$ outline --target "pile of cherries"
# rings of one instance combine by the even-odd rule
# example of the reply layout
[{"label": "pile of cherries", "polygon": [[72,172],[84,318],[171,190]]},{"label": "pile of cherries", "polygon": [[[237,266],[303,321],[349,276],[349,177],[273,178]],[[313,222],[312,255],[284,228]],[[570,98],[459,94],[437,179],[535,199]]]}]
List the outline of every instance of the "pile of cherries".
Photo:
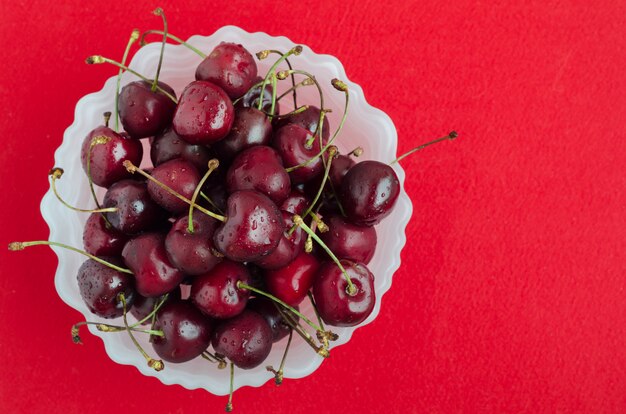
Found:
[{"label": "pile of cherries", "polygon": [[[174,89],[158,78],[164,51],[154,80],[147,79],[124,65],[130,46],[140,35],[134,31],[121,64],[100,56],[89,57],[88,64],[110,63],[141,78],[117,89],[113,128],[106,113],[104,125],[96,126],[82,142],[81,158],[98,208],[90,211],[83,234],[85,261],[76,275],[81,297],[93,314],[106,319],[123,318],[121,325],[94,323],[100,331],[127,332],[151,367],[159,371],[168,363],[180,363],[200,357],[226,367],[230,361],[232,391],[232,368],[251,369],[265,362],[273,343],[296,333],[326,358],[330,342],[338,337],[324,326],[357,326],[369,316],[375,304],[374,276],[367,267],[376,250],[376,225],[391,212],[400,192],[399,180],[390,165],[376,161],[355,162],[362,149],[341,155],[333,144],[346,118],[349,94],[346,84],[336,79],[331,82],[335,90],[345,95],[346,107],[339,127],[331,134],[321,87],[313,75],[293,68],[288,59],[302,53],[299,45],[285,53],[267,50],[257,53],[259,60],[275,54],[278,59],[265,76],[259,77],[254,56],[240,44],[223,42],[206,55],[167,32],[167,24],[160,8],[156,11],[165,21],[165,30],[145,32],[143,36],[156,33],[178,41],[203,56],[193,79],[177,98]],[[297,89],[316,85],[320,93],[320,105],[297,105]],[[140,347],[134,335],[148,332],[156,359]],[[313,305],[318,320],[312,321],[299,312],[299,306],[307,297]],[[143,154],[142,139],[148,139],[152,168],[139,169]],[[57,167],[51,171],[51,187],[63,203],[55,188],[64,171]],[[279,115],[280,101],[293,99],[292,110]],[[37,244],[58,244],[53,242],[11,243],[13,251]],[[278,96],[277,83],[292,80],[288,91]],[[102,201],[98,200],[93,185],[107,189]],[[92,322],[81,322],[72,328],[74,340],[79,343],[78,326]],[[274,373],[278,384],[282,379],[284,361]],[[127,314],[132,313],[139,322],[129,324]],[[281,62],[289,63],[289,70],[277,70]]]}]

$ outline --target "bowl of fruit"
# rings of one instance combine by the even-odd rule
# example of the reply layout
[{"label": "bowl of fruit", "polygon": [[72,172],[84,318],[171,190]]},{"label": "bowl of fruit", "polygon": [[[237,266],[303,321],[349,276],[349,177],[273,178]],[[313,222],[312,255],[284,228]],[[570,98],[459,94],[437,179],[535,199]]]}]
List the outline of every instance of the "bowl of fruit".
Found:
[{"label": "bowl of fruit", "polygon": [[412,207],[403,187],[405,175],[396,158],[397,133],[388,115],[368,104],[361,87],[349,81],[341,63],[335,57],[319,54],[288,39],[226,26],[209,36],[193,36],[185,41],[169,33],[162,10],[155,10],[165,23],[162,31],[133,32],[120,62],[101,55],[90,56],[86,63],[111,65],[113,73],[100,91],[86,95],[76,105],[74,122],[67,128],[50,174],[50,189],[41,202],[41,212],[50,228],[49,240],[11,243],[12,251],[43,244],[50,245],[60,259],[54,282],[61,299],[86,317],[71,328],[73,341],[80,342],[81,325],[102,339],[108,355],[117,363],[131,365],[163,382],[225,395],[242,386],[259,386],[272,379],[299,378],[312,374],[337,346],[348,342],[353,332],[375,319],[398,266]]}]

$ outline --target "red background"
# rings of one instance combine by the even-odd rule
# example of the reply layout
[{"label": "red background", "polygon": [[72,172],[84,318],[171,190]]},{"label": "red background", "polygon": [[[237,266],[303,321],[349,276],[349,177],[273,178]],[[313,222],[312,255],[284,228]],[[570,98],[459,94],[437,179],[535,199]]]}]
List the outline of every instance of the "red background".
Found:
[{"label": "red background", "polygon": [[[374,323],[357,332],[349,345],[338,348],[316,373],[302,380],[286,382],[279,390],[269,383],[259,389],[243,388],[235,394],[235,412],[582,412],[626,412],[626,173],[626,144],[624,128],[626,117],[626,2],[546,1],[405,1],[392,4],[371,1],[315,2],[191,2],[73,2],[0,2],[0,103],[0,154],[2,209],[0,216],[1,242],[47,238],[48,230],[39,213],[39,202],[48,186],[46,175],[65,128],[73,121],[74,104],[82,95],[99,89],[104,80],[116,71],[110,67],[88,67],[81,62],[90,54],[120,56],[132,28],[160,28],[160,20],[149,13],[158,5],[165,7],[172,32],[184,38],[196,33],[209,34],[225,24],[287,37],[341,59],[351,80],[363,86],[369,102],[387,112],[398,126],[400,153],[456,128],[462,137],[416,155],[402,163],[409,174],[406,190],[414,202],[414,216],[407,229],[409,241],[402,254],[403,263]],[[83,348],[72,345],[68,328],[81,317],[58,298],[52,283],[57,258],[46,248],[13,253],[0,249],[0,411],[8,413],[106,413],[118,408],[138,412],[220,412],[227,399],[163,384],[107,359],[101,341],[86,334]]]}]

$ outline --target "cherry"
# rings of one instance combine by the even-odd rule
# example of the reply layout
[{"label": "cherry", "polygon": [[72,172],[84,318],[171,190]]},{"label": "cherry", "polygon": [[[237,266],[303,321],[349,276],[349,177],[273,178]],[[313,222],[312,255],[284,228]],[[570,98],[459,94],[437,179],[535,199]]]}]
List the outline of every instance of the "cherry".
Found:
[{"label": "cherry", "polygon": [[341,269],[334,262],[327,262],[321,265],[317,273],[312,289],[314,299],[320,316],[327,324],[335,326],[354,326],[364,321],[371,313],[375,305],[374,277],[365,265],[347,260],[340,261],[356,289],[356,293],[351,296],[348,292],[348,284]]},{"label": "cherry", "polygon": [[219,87],[210,82],[202,81],[194,81],[187,85],[181,95],[179,103],[173,118],[172,125],[176,133],[189,143],[194,144],[211,144],[224,138],[229,133],[234,121],[234,109],[231,101],[226,93]]},{"label": "cherry", "polygon": [[400,193],[400,186],[398,178],[393,169],[388,165],[378,161],[364,161],[356,164],[349,169],[343,180],[339,193],[339,198],[348,219],[353,223],[358,225],[371,226],[377,224],[390,213]]},{"label": "cherry", "polygon": [[242,313],[219,324],[214,331],[211,342],[216,353],[224,356],[234,363],[238,367],[244,369],[251,369],[261,364],[267,357],[271,350],[273,333],[271,329],[264,317],[257,313],[250,310],[244,310]]},{"label": "cherry", "polygon": [[173,290],[181,283],[185,276],[184,273],[172,265],[167,256],[164,243],[165,235],[158,233],[145,233],[134,238],[128,241],[123,250],[122,255],[124,262],[133,273],[135,275],[137,292],[143,296],[150,297],[160,296]]},{"label": "cherry", "polygon": [[252,87],[257,76],[257,66],[253,57],[242,45],[233,43],[223,42],[216,46],[213,50],[198,66],[195,74],[196,80],[209,81],[221,87],[228,95],[231,99],[235,99],[241,96],[245,93]]},{"label": "cherry", "polygon": [[[143,155],[142,144],[138,141],[134,140],[123,134],[118,134],[113,130],[105,126],[99,126],[90,132],[84,139],[81,150],[81,160],[83,169],[91,178],[96,185],[107,188],[117,181],[130,177],[131,175],[123,165],[123,161],[128,160],[134,163],[140,163]],[[93,142],[94,138],[98,138],[98,143]],[[89,167],[87,163],[89,157]]]},{"label": "cherry", "polygon": [[[91,259],[89,259],[80,266],[77,276],[79,291],[82,298],[91,312],[98,316],[105,318],[116,318],[122,316],[123,312],[123,305],[118,299],[118,294],[123,293],[128,303],[132,304],[135,295],[134,282],[132,275],[120,272],[110,267]],[[106,258],[107,261],[118,265],[120,261],[114,258]]]},{"label": "cherry", "polygon": [[176,220],[165,238],[165,246],[170,262],[176,267],[188,275],[199,275],[207,272],[223,259],[214,254],[213,234],[220,222],[194,209],[193,216],[193,233],[189,232],[189,219],[187,214]]},{"label": "cherry", "polygon": [[329,173],[329,179],[332,184],[333,188],[337,190],[340,188],[344,178],[350,168],[355,165],[355,161],[347,155],[339,154],[334,160],[330,168]]},{"label": "cherry", "polygon": [[322,148],[320,141],[316,137],[310,146],[308,143],[312,137],[310,132],[302,126],[295,124],[289,124],[277,130],[272,145],[277,151],[288,169],[291,180],[294,184],[303,183],[309,181],[318,176],[322,173],[324,166],[321,157],[318,157]]},{"label": "cherry", "polygon": [[297,228],[292,232],[288,232],[294,225],[292,218],[292,214],[283,210],[282,213],[285,230],[277,246],[272,252],[256,261],[255,262],[256,265],[264,269],[278,269],[287,265],[294,260],[298,253],[302,251],[305,238],[301,229]]},{"label": "cherry", "polygon": [[281,159],[275,150],[267,146],[255,146],[242,152],[235,158],[228,171],[226,179],[228,192],[232,192],[239,190],[255,190],[268,196],[274,203],[279,204],[283,202],[288,196],[290,192],[291,184],[289,176],[283,167]]},{"label": "cherry", "polygon": [[[259,100],[261,96],[261,93],[263,78],[258,77],[255,81],[255,85],[252,87],[238,100],[237,105],[238,107],[253,108],[258,108],[259,104]],[[271,109],[273,98],[272,100],[273,89],[271,85],[267,85],[263,92],[263,96],[262,99],[263,101],[261,109],[264,113],[269,113]]]},{"label": "cherry", "polygon": [[[181,289],[175,289],[170,292],[168,292],[167,297],[162,296],[160,297],[145,297],[137,293],[135,295],[134,301],[130,313],[139,321],[145,319],[152,314],[156,306],[158,306],[162,300],[181,300]],[[150,317],[142,323],[145,324],[151,323]]]},{"label": "cherry", "polygon": [[302,215],[305,210],[309,207],[311,202],[304,193],[296,189],[292,189],[292,190],[287,199],[283,201],[280,207],[281,210],[286,211],[292,214]]},{"label": "cherry", "polygon": [[291,306],[295,306],[302,302],[312,286],[316,276],[316,273],[320,265],[317,258],[314,255],[301,251],[296,258],[284,267],[274,270],[269,270],[265,272],[265,282],[269,292],[286,303]]},{"label": "cherry", "polygon": [[115,229],[127,234],[136,234],[140,232],[150,230],[158,225],[163,217],[163,210],[153,201],[148,192],[146,183],[129,179],[116,182],[112,185],[104,196],[103,206],[117,208],[116,212],[107,212],[106,217],[109,222]]},{"label": "cherry", "polygon": [[[151,143],[150,158],[155,167],[167,161],[177,158],[181,158],[193,164],[196,169],[200,172],[206,171],[208,161],[212,158],[211,152],[206,146],[189,144],[184,140],[171,128],[167,128],[161,133],[155,136]],[[133,164],[139,165],[137,162]]]},{"label": "cherry", "polygon": [[[163,163],[155,167],[151,175],[156,180],[188,199],[191,198],[201,179],[200,175],[194,166],[189,162],[182,159],[178,158]],[[152,180],[147,185],[148,190],[154,201],[167,210],[176,214],[180,214],[188,210],[188,204],[176,197]]]},{"label": "cherry", "polygon": [[170,125],[176,109],[176,103],[167,95],[160,91],[163,90],[175,98],[175,92],[170,86],[160,81],[156,82],[160,89],[153,88],[153,81],[139,80],[126,85],[121,89],[118,101],[120,120],[126,132],[133,138],[142,138],[156,135],[161,132]]},{"label": "cherry", "polygon": [[230,160],[238,153],[246,149],[256,145],[269,145],[272,134],[272,127],[269,118],[262,112],[255,108],[247,107],[236,107],[235,112],[235,119],[229,134],[222,140],[215,143],[212,148],[220,158],[222,160]]},{"label": "cherry", "polygon": [[[307,130],[310,134],[314,134],[317,130],[320,117],[320,108],[310,105],[306,110],[286,116],[280,118],[275,121],[275,128],[278,129],[286,125],[291,124],[298,125]],[[323,123],[321,136],[326,140],[329,138],[330,125],[327,117],[325,117]]]},{"label": "cherry", "polygon": [[163,332],[163,336],[152,336],[151,340],[154,349],[159,356],[167,362],[180,363],[194,359],[203,353],[210,344],[213,325],[210,319],[205,316],[188,301],[168,300],[157,313],[154,328]]},{"label": "cherry", "polygon": [[203,313],[214,318],[225,319],[233,317],[241,313],[246,306],[250,292],[244,289],[240,289],[235,285],[239,281],[249,283],[251,278],[247,268],[243,264],[226,260],[224,260],[207,273],[195,278],[191,287],[191,300]]},{"label": "cherry", "polygon": [[[272,331],[272,342],[275,343],[282,339],[290,333],[291,328],[284,320],[282,315],[275,304],[270,300],[263,297],[254,297],[248,301],[247,309],[251,310],[258,313],[265,318]],[[293,315],[294,319],[297,320],[297,315]]]},{"label": "cherry", "polygon": [[227,201],[227,221],[218,228],[214,235],[214,242],[217,249],[229,259],[242,262],[253,261],[271,252],[278,244],[282,236],[284,228],[282,216],[276,205],[266,196],[255,191],[247,190],[242,190],[232,193]]},{"label": "cherry", "polygon": [[91,254],[97,256],[117,256],[121,255],[122,250],[129,237],[107,224],[102,214],[98,213],[92,213],[87,220],[83,232],[83,244],[86,251]]},{"label": "cherry", "polygon": [[330,231],[320,234],[322,240],[333,253],[339,258],[351,260],[365,264],[368,264],[375,252],[377,241],[376,231],[374,227],[362,226],[356,225],[349,222],[340,215],[333,215],[329,217],[325,217],[325,221]]}]

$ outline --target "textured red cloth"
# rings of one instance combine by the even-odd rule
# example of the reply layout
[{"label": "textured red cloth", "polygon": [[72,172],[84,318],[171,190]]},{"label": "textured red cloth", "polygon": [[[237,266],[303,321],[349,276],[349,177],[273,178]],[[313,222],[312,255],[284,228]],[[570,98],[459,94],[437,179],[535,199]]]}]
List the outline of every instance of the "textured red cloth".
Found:
[{"label": "textured red cloth", "polygon": [[[305,379],[237,391],[234,404],[238,413],[383,412],[626,412],[626,143],[623,123],[626,119],[626,2],[618,1],[509,1],[487,2],[437,0],[385,2],[347,0],[343,2],[160,2],[167,12],[171,30],[183,38],[196,33],[209,34],[225,24],[287,37],[342,60],[350,79],[363,86],[367,100],[392,116],[399,133],[399,153],[456,128],[461,138],[415,155],[403,163],[409,177],[406,187],[415,207],[401,268],[375,322],[355,334],[349,345],[337,348],[317,372]],[[132,28],[158,28],[161,22],[151,14],[154,2],[67,2],[1,2],[0,7],[0,103],[1,227],[2,242],[47,238],[48,232],[37,206],[48,185],[46,176],[65,128],[73,121],[73,107],[81,95],[97,90],[112,72],[110,67],[88,67],[81,62],[90,54],[120,55]],[[12,254],[0,248],[0,413],[107,413],[121,408],[133,412],[172,413],[221,412],[227,399],[163,384],[133,369],[110,362],[99,339],[86,335],[83,348],[71,344],[68,327],[81,317],[58,298],[53,285],[56,257],[45,247]]]}]

